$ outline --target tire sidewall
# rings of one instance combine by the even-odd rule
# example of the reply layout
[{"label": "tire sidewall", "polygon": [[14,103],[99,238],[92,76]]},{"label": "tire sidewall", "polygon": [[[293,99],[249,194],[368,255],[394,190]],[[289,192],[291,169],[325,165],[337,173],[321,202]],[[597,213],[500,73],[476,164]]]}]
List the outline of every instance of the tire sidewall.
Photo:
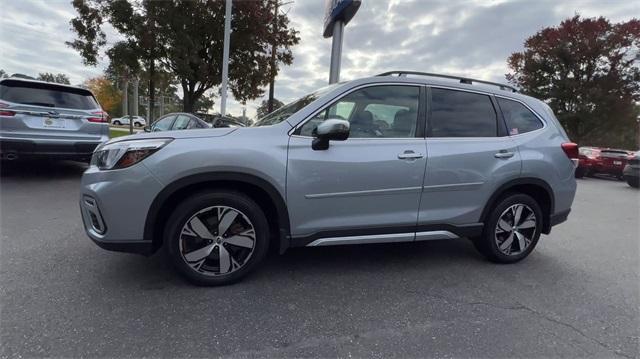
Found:
[{"label": "tire sidewall", "polygon": [[[494,208],[485,226],[483,237],[483,247],[489,252],[485,254],[492,260],[501,263],[512,263],[517,262],[525,258],[534,250],[541,235],[543,220],[543,214],[541,208],[535,200],[526,194],[513,194],[505,197]],[[525,251],[517,255],[505,255],[499,249],[495,239],[495,228],[503,212],[508,208],[516,204],[522,204],[526,205],[532,209],[536,217],[536,231],[531,243]]]},{"label": "tire sidewall", "polygon": [[[191,282],[200,285],[210,286],[232,284],[251,272],[264,259],[269,246],[269,228],[265,215],[255,202],[242,193],[230,191],[208,191],[198,193],[190,197],[177,206],[169,219],[165,230],[164,245],[166,253],[176,269]],[[245,214],[254,226],[256,237],[253,253],[243,267],[229,274],[216,276],[208,276],[195,271],[183,260],[179,247],[179,241],[183,226],[195,213],[205,208],[213,206],[227,206],[238,210]]]}]

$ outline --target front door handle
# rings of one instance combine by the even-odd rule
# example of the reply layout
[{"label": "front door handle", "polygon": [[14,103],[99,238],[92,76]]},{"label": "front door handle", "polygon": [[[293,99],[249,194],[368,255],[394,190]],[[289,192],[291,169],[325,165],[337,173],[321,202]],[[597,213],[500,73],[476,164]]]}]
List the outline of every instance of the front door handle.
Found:
[{"label": "front door handle", "polygon": [[493,156],[496,158],[503,159],[507,159],[513,157],[515,153],[507,150],[501,150]]},{"label": "front door handle", "polygon": [[416,152],[409,150],[407,150],[397,156],[399,160],[400,159],[404,160],[407,159],[419,159],[424,157],[424,155],[420,153],[416,153]]}]

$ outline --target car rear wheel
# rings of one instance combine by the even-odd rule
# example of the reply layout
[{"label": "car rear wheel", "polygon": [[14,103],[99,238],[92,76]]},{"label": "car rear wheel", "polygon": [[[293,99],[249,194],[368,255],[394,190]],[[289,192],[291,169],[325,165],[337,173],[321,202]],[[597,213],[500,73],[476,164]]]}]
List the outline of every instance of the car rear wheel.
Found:
[{"label": "car rear wheel", "polygon": [[269,244],[269,233],[267,220],[259,205],[242,193],[230,191],[208,191],[199,193],[185,200],[175,209],[168,222],[164,240],[166,251],[175,268],[191,282],[200,285],[212,286],[230,284],[242,278],[254,269],[265,257]]},{"label": "car rear wheel", "polygon": [[135,122],[134,124],[136,127],[140,127],[143,125],[139,122]]},{"label": "car rear wheel", "polygon": [[640,186],[640,178],[636,177],[636,178],[627,177],[626,182],[627,180],[628,185],[634,188],[639,188]]},{"label": "car rear wheel", "polygon": [[115,125],[119,125],[117,126],[121,125],[121,122],[120,121],[112,121],[114,122],[111,124]]},{"label": "car rear wheel", "polygon": [[575,178],[583,178],[585,176],[586,172],[587,171],[583,168],[579,167],[575,169]]},{"label": "car rear wheel", "polygon": [[491,261],[499,263],[513,263],[522,260],[532,252],[538,241],[541,233],[543,216],[539,205],[532,197],[519,193],[513,193],[502,198],[493,209],[486,222],[482,235],[474,240],[474,244],[479,251]]}]

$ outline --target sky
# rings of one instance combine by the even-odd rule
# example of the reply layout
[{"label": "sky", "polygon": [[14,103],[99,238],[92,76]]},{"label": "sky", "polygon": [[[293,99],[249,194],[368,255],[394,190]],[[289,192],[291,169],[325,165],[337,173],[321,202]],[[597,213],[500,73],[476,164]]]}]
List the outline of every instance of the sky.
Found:
[{"label": "sky", "polygon": [[[545,27],[558,25],[562,20],[578,14],[584,17],[604,16],[614,22],[621,22],[640,17],[640,1],[624,0],[538,0],[509,1],[501,0],[362,0],[362,5],[352,21],[345,28],[341,74],[340,81],[364,77],[391,70],[411,70],[458,75],[506,83],[504,76],[508,71],[506,60],[511,53],[522,50],[525,39]],[[64,44],[75,37],[68,22],[76,15],[70,0],[0,0],[0,65],[8,73],[22,73],[35,76],[41,72],[62,72],[69,76],[73,84],[78,84],[89,78],[101,75],[108,64],[106,58],[96,67],[85,66],[76,52]],[[292,27],[299,31],[300,43],[293,48],[294,64],[282,68],[275,85],[275,97],[286,103],[327,84],[329,75],[331,39],[322,38],[322,29],[325,0],[295,0],[281,9],[289,14]],[[227,106],[229,114],[238,115],[242,113],[243,106],[231,97]],[[247,115],[253,117],[262,99],[257,99],[246,104]],[[106,27],[107,41],[112,42],[118,38],[113,29]],[[213,112],[219,112],[219,99],[217,99]]]}]

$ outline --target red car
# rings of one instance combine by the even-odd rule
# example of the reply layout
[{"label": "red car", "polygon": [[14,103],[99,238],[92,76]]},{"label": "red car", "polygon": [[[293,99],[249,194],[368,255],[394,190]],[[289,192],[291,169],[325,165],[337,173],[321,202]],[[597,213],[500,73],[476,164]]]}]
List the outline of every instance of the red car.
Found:
[{"label": "red car", "polygon": [[623,150],[613,149],[608,148],[604,149],[595,147],[580,147],[579,152],[579,163],[575,173],[576,178],[581,178],[585,176],[590,176],[596,174],[605,174],[614,176],[620,179],[623,177],[623,170],[626,164],[627,159],[631,152]]}]

